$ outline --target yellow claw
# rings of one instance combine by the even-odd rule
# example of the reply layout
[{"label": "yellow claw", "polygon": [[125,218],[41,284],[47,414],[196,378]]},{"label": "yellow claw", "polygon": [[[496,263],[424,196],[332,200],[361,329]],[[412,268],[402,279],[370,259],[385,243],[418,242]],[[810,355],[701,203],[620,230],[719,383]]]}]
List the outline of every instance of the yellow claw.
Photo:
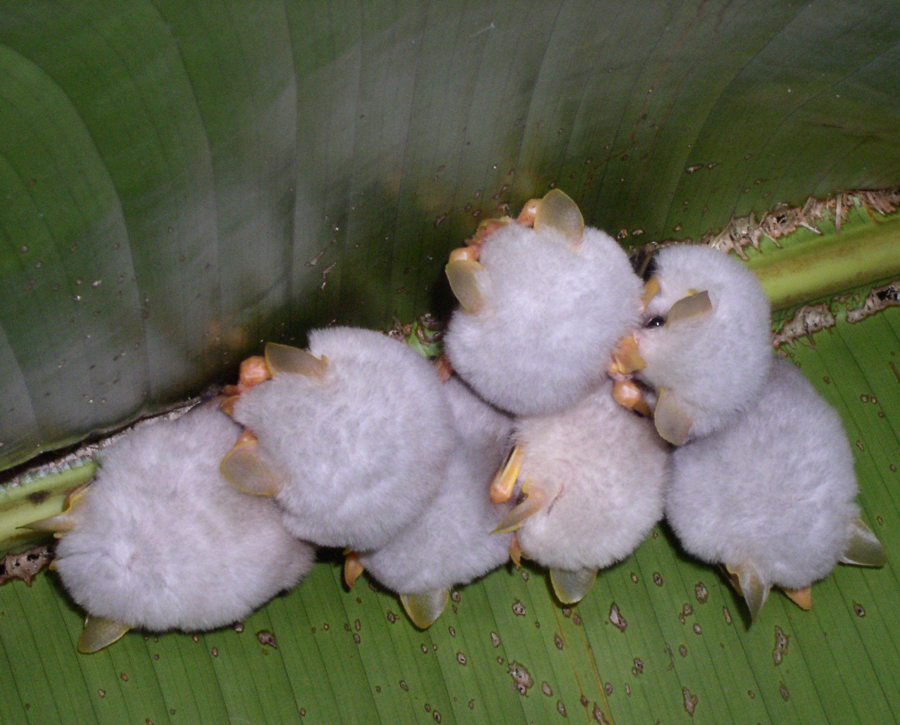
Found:
[{"label": "yellow claw", "polygon": [[516,219],[516,223],[529,227],[533,227],[535,223],[536,212],[542,200],[534,197],[525,203]]},{"label": "yellow claw", "polygon": [[879,567],[884,565],[887,560],[883,547],[873,532],[861,519],[857,518],[849,524],[850,533],[847,545],[841,559],[841,563],[870,567]]},{"label": "yellow claw", "polygon": [[638,347],[634,336],[630,335],[621,339],[613,352],[608,368],[609,374],[629,374],[645,368],[646,363],[638,352]]},{"label": "yellow claw", "polygon": [[513,532],[509,546],[509,552],[510,558],[513,562],[516,568],[521,568],[521,560],[523,557],[523,553],[518,541],[517,535]]},{"label": "yellow claw", "polygon": [[449,262],[453,262],[462,260],[473,261],[477,261],[480,255],[480,246],[470,245],[452,250],[449,256]]},{"label": "yellow claw", "polygon": [[660,285],[657,279],[654,277],[645,283],[641,298],[641,302],[639,310],[641,314],[645,311],[650,302],[660,290]]},{"label": "yellow claw", "polygon": [[557,569],[550,569],[551,585],[558,600],[563,604],[576,604],[585,596],[595,580],[599,569],[593,568],[586,568],[572,571]]},{"label": "yellow claw", "polygon": [[498,471],[490,486],[490,500],[496,504],[507,502],[512,497],[513,491],[519,475],[523,458],[523,451],[521,447],[517,445],[511,451],[504,466]]},{"label": "yellow claw", "polygon": [[811,586],[804,587],[806,588],[792,590],[783,588],[785,595],[792,601],[805,611],[809,611],[812,607]]},{"label": "yellow claw", "polygon": [[356,581],[363,572],[364,567],[357,552],[353,551],[346,552],[343,570],[343,574],[344,580],[347,586],[352,589]]},{"label": "yellow claw", "polygon": [[513,532],[520,528],[525,522],[529,518],[545,508],[558,496],[562,486],[556,482],[533,483],[530,479],[526,479],[522,486],[522,492],[526,498],[509,512],[492,533],[506,533]]},{"label": "yellow claw", "polygon": [[631,380],[616,380],[613,384],[612,396],[616,403],[626,409],[637,413],[647,418],[652,417],[652,411],[647,403],[639,386]]},{"label": "yellow claw", "polygon": [[241,395],[231,395],[223,398],[220,404],[220,408],[224,413],[230,417],[233,417],[234,413],[234,407]]}]

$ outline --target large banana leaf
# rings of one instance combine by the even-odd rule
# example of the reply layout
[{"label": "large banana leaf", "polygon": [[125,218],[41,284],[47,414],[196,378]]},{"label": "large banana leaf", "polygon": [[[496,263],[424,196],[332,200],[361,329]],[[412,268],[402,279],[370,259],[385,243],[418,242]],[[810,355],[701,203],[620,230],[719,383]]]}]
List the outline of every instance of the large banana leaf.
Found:
[{"label": "large banana leaf", "polygon": [[[0,364],[0,467],[10,467],[165,407],[234,372],[236,362],[266,339],[299,340],[308,326],[336,321],[384,327],[449,305],[441,271],[447,251],[472,232],[477,220],[559,185],[579,201],[589,222],[620,233],[625,244],[716,233],[735,217],[848,189],[889,187],[900,183],[900,12],[892,2],[494,2],[52,2],[9,0],[0,6]],[[428,633],[415,631],[392,596],[364,584],[344,592],[335,559],[326,558],[299,589],[272,602],[236,631],[145,638],[133,633],[97,656],[74,654],[81,618],[50,575],[0,588],[0,722],[552,722],[559,718],[598,722],[888,722],[900,720],[900,591],[893,563],[878,572],[842,568],[816,588],[814,611],[805,614],[775,594],[751,628],[736,597],[716,572],[685,559],[663,526],[633,556],[602,575],[586,600],[570,611],[553,604],[543,572],[503,570],[460,590],[459,599]],[[898,275],[892,228],[860,209],[849,233],[803,236],[781,254],[768,241],[752,263],[788,306],[853,290],[858,297],[835,301],[836,324],[787,350],[841,413],[856,451],[865,517],[897,561],[900,446],[900,313],[894,306],[852,325],[842,319],[876,284]],[[259,642],[262,629],[275,634],[277,649]],[[823,263],[829,256],[844,260],[835,273]],[[868,259],[862,280],[853,265]]]}]

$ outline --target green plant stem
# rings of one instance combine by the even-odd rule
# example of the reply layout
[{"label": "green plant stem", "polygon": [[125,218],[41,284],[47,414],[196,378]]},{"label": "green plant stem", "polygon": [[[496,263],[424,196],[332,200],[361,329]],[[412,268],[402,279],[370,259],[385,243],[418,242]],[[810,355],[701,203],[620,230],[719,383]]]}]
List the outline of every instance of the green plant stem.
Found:
[{"label": "green plant stem", "polygon": [[748,264],[760,280],[774,310],[783,309],[869,284],[894,278],[900,275],[900,216],[894,215],[884,220],[872,221],[859,226],[845,227],[841,232],[815,236],[782,249],[778,249],[753,257]]},{"label": "green plant stem", "polygon": [[0,555],[32,546],[47,538],[47,534],[31,531],[22,527],[39,520],[59,514],[63,511],[67,495],[76,488],[92,479],[98,467],[92,460],[83,464],[61,471],[37,478],[21,485],[10,486],[0,490]]}]

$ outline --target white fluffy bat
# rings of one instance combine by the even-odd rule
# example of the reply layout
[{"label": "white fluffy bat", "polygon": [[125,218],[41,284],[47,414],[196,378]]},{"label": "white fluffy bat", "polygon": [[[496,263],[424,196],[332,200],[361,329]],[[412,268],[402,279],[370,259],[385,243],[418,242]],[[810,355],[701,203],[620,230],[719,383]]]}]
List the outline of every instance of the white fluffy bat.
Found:
[{"label": "white fluffy bat", "polygon": [[502,474],[507,486],[518,478],[525,499],[497,528],[502,531],[515,530],[521,554],[551,569],[551,581],[558,599],[564,603],[576,603],[586,594],[599,570],[625,558],[639,545],[662,516],[664,489],[669,477],[669,446],[657,435],[651,422],[619,407],[611,396],[611,381],[607,381],[581,403],[563,413],[519,419],[515,430],[516,450]]},{"label": "white fluffy bat", "polygon": [[638,323],[640,281],[633,273],[624,250],[610,237],[598,229],[586,228],[575,202],[556,189],[536,203],[533,228],[511,220],[494,220],[492,229],[481,246],[478,260],[452,258],[447,267],[448,278],[461,306],[452,317],[445,340],[446,352],[453,367],[486,401],[517,415],[539,415],[559,412],[577,403],[606,377],[606,362],[618,341]]},{"label": "white fluffy bat", "polygon": [[38,527],[61,535],[54,566],[72,599],[89,614],[78,651],[93,652],[119,639],[130,627],[158,631],[177,629],[188,631],[207,630],[240,620],[282,590],[293,587],[313,565],[313,548],[291,536],[282,523],[281,514],[273,502],[244,494],[229,484],[218,471],[221,459],[237,440],[240,430],[213,402],[196,408],[175,421],[161,421],[139,428],[106,449],[96,480],[73,497],[65,513],[38,523]]},{"label": "white fluffy bat", "polygon": [[420,515],[440,489],[452,441],[447,434],[451,424],[442,385],[434,367],[403,343],[370,330],[338,327],[311,331],[308,352],[279,345],[266,346],[266,360],[273,377],[248,389],[233,404],[233,417],[257,437],[238,444],[222,463],[222,471],[229,480],[244,491],[272,495],[284,511],[285,524],[296,537],[321,545],[348,547],[361,552],[383,546]]},{"label": "white fluffy bat", "polygon": [[440,492],[418,519],[382,548],[360,555],[360,562],[379,582],[400,595],[401,602],[414,623],[421,628],[429,627],[444,610],[452,586],[468,583],[508,561],[511,535],[491,535],[492,531],[511,508],[511,504],[495,504],[490,501],[488,492],[491,481],[509,446],[512,421],[482,401],[455,377],[443,386],[453,412],[454,426],[448,434],[453,436],[454,446]]},{"label": "white fluffy bat", "polygon": [[837,413],[790,362],[776,357],[766,379],[762,398],[744,417],[706,437],[675,450],[673,479],[666,501],[666,516],[686,551],[709,563],[722,563],[735,578],[754,619],[764,603],[771,586],[780,586],[804,609],[812,604],[807,587],[830,572],[838,561],[878,567],[885,562],[884,551],[872,532],[859,520],[852,452]]},{"label": "white fluffy bat", "polygon": [[643,316],[643,327],[633,334],[643,366],[636,377],[656,391],[655,422],[661,435],[676,445],[704,436],[731,422],[753,405],[759,396],[769,368],[771,357],[769,305],[761,286],[751,271],[739,261],[711,248],[693,245],[680,245],[661,249],[654,257],[655,266],[644,297],[650,298]]}]

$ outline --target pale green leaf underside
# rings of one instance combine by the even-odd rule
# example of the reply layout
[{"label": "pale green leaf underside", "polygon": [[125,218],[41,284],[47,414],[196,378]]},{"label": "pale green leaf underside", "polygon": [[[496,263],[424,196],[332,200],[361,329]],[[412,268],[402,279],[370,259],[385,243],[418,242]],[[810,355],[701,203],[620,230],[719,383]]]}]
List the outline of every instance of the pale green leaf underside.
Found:
[{"label": "pale green leaf underside", "polygon": [[[421,633],[406,619],[398,599],[360,583],[351,591],[344,590],[338,557],[319,563],[301,587],[272,602],[246,621],[243,633],[228,629],[197,636],[173,633],[157,637],[132,632],[107,650],[87,657],[75,653],[82,615],[68,604],[53,575],[40,575],[31,590],[18,581],[0,588],[0,664],[12,677],[0,702],[0,722],[227,722],[295,722],[300,711],[304,722],[434,722],[436,710],[443,722],[557,722],[560,702],[571,722],[590,722],[596,704],[611,722],[677,722],[686,717],[685,698],[697,698],[692,722],[895,722],[900,712],[900,608],[900,586],[894,569],[900,557],[900,472],[900,380],[896,372],[900,351],[900,309],[893,308],[855,325],[844,323],[817,336],[815,348],[801,340],[790,354],[843,417],[856,457],[863,515],[886,547],[889,564],[879,571],[843,566],[813,588],[814,610],[805,613],[775,591],[749,630],[742,603],[717,571],[686,560],[661,526],[625,563],[601,573],[582,603],[567,611],[554,602],[545,571],[504,569],[462,589],[433,627]],[[514,661],[527,670],[535,684],[521,696],[508,669]],[[776,627],[789,639],[780,664],[775,665]],[[263,646],[255,635],[263,629],[275,634],[278,649]]]},{"label": "pale green leaf underside", "polygon": [[837,5],[829,2],[668,3],[570,2],[380,2],[123,0],[62,5],[40,0],[8,0],[0,7],[0,231],[0,469],[159,409],[235,371],[237,362],[267,340],[302,343],[306,328],[335,321],[380,327],[449,307],[451,297],[442,276],[447,253],[472,233],[478,220],[559,186],[578,203],[588,223],[627,233],[626,243],[699,236],[742,214],[843,189],[896,186],[900,176],[900,13],[886,0]]},{"label": "pale green leaf underside", "polygon": [[[702,236],[735,216],[844,189],[894,186],[900,179],[900,18],[893,2],[803,3],[433,2],[86,2],[74,4],[8,0],[0,10],[0,468],[134,418],[194,392],[268,340],[300,341],[307,326],[336,320],[379,327],[448,305],[448,291],[440,281],[447,252],[472,233],[479,218],[559,186],[580,204],[587,223],[628,232],[627,242]],[[864,518],[883,542],[890,562],[881,571],[843,567],[813,590],[815,607],[805,614],[775,591],[749,632],[738,600],[717,572],[683,559],[662,527],[631,558],[601,575],[583,601],[567,613],[553,601],[545,572],[502,570],[462,590],[431,630],[416,631],[393,596],[364,586],[344,591],[337,562],[319,563],[303,586],[269,604],[237,631],[151,637],[133,631],[103,653],[76,655],[82,620],[50,574],[0,587],[0,723],[294,723],[565,722],[597,722],[596,711],[611,722],[894,722],[900,720],[900,590],[894,568],[900,557],[900,310],[893,308],[852,326],[842,322],[791,352],[815,385],[839,408],[855,448]],[[509,670],[512,663],[527,669],[534,685],[521,695]],[[781,664],[775,665],[776,626],[789,638]],[[277,650],[259,643],[261,629],[275,634]]]}]

